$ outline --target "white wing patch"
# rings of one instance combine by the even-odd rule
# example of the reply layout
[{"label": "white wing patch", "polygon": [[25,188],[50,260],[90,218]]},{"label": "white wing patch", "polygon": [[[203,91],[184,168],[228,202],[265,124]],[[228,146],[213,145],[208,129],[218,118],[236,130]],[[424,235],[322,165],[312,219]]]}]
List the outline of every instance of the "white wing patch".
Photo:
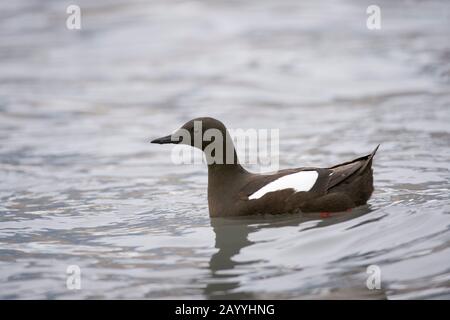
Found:
[{"label": "white wing patch", "polygon": [[293,189],[297,192],[304,191],[310,191],[316,182],[319,175],[317,171],[302,171],[292,174],[286,175],[275,180],[271,182],[249,196],[249,200],[256,199],[260,198],[267,193],[280,190],[287,189]]}]

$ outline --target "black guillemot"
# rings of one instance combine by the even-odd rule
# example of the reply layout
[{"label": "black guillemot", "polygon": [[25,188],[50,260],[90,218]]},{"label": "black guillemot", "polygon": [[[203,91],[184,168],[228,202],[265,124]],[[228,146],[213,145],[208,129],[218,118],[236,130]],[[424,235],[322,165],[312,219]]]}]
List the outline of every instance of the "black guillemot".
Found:
[{"label": "black guillemot", "polygon": [[[318,168],[310,167],[281,170],[273,174],[257,174],[249,172],[240,165],[233,143],[224,145],[223,152],[216,152],[215,159],[208,161],[208,200],[210,217],[219,217],[240,216],[260,214],[276,214],[296,212],[333,212],[344,211],[367,203],[373,192],[373,178],[372,161],[379,144],[371,154],[328,168]],[[228,131],[222,122],[208,117],[192,119],[170,135],[156,139],[150,142],[161,144],[186,144],[204,150],[213,142],[202,139],[198,144],[193,137],[199,135],[203,137],[203,133],[210,129],[218,131],[226,138],[230,138]],[[195,123],[201,123],[200,133],[198,127]],[[182,139],[183,135],[188,138]]]}]

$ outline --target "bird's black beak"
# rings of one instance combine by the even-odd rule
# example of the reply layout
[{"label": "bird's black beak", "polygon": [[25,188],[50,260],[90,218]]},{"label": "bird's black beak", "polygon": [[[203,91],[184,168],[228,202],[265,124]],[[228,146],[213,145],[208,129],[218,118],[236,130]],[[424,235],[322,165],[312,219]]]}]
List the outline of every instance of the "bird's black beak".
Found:
[{"label": "bird's black beak", "polygon": [[167,136],[166,136],[152,140],[151,143],[162,144],[178,144],[180,141],[176,139],[172,139],[172,137],[173,136],[169,135]]}]

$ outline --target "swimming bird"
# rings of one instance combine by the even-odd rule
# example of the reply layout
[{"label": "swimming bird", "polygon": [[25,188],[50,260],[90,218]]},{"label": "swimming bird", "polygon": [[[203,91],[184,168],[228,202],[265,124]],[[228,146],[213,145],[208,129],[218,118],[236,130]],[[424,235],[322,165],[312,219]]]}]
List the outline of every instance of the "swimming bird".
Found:
[{"label": "swimming bird", "polygon": [[[202,117],[189,121],[169,135],[150,141],[159,144],[186,144],[200,149],[205,152],[208,165],[208,202],[210,217],[219,217],[242,216],[260,214],[277,214],[299,212],[336,212],[343,211],[366,204],[373,192],[373,177],[372,162],[379,145],[368,155],[327,168],[306,167],[280,170],[272,174],[258,174],[252,173],[243,168],[239,162],[234,145],[230,143],[222,143],[220,147],[211,152],[211,144],[215,142],[217,138],[205,138],[205,133],[210,129],[222,135],[224,142],[231,138],[224,124],[218,120],[208,117]],[[201,137],[200,141],[194,137]]]}]

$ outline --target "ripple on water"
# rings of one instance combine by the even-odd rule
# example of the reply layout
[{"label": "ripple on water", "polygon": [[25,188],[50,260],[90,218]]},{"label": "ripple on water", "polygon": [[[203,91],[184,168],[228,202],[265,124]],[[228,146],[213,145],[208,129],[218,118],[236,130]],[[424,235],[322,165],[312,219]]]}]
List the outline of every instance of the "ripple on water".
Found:
[{"label": "ripple on water", "polygon": [[[327,1],[250,1],[246,3],[141,1],[80,1],[85,21],[82,32],[69,32],[64,28],[55,28],[55,18],[65,13],[52,1],[39,2],[42,10],[35,10],[36,1],[1,2],[0,46],[0,226],[0,299],[34,298],[290,298],[449,298],[449,262],[450,116],[448,17],[449,3],[430,0],[406,7],[401,2],[381,1],[390,21],[376,34],[361,27],[361,4],[355,0],[334,5]],[[207,115],[219,118],[232,128],[280,129],[280,167],[328,166],[366,154],[382,143],[374,161],[375,193],[367,206],[325,217],[317,214],[248,217],[236,219],[208,218],[205,167],[170,163],[171,147],[149,145],[149,139],[170,133],[190,118]],[[79,265],[82,271],[82,290],[74,291],[66,289],[66,266]],[[367,267],[373,263],[381,268],[382,289],[373,291],[366,289]],[[258,165],[247,165],[257,171]]]}]

